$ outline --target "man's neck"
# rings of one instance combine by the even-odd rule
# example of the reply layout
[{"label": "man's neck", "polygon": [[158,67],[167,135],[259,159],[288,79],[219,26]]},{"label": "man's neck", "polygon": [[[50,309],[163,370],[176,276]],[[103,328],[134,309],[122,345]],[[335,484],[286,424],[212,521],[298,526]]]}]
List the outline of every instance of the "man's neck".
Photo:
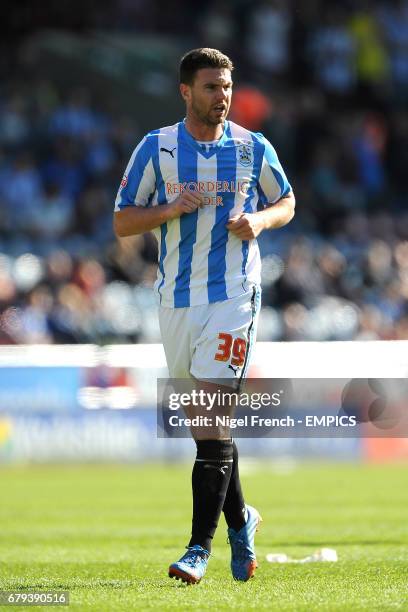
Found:
[{"label": "man's neck", "polygon": [[185,121],[185,126],[187,130],[193,137],[195,139],[202,142],[208,141],[212,141],[217,140],[221,138],[224,132],[224,124],[221,123],[216,125],[207,125],[191,117],[187,117]]}]

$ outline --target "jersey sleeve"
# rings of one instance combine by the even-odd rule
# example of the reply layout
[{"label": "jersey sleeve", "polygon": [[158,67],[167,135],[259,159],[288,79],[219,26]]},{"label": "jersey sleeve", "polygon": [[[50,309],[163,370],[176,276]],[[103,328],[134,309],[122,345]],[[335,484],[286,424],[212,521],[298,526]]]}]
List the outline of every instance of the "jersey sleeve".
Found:
[{"label": "jersey sleeve", "polygon": [[134,150],[127,166],[118,191],[115,203],[115,212],[129,206],[147,206],[151,200],[156,188],[156,180],[153,163],[151,147],[148,139],[146,136]]},{"label": "jersey sleeve", "polygon": [[268,140],[263,137],[264,151],[258,182],[259,197],[260,203],[264,205],[274,203],[283,197],[289,194],[292,190],[284,171],[280,163],[274,148]]}]

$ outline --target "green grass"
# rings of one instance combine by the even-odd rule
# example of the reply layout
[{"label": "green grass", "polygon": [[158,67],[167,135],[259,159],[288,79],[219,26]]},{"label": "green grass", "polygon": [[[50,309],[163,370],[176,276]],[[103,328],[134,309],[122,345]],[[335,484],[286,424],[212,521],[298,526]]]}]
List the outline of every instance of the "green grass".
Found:
[{"label": "green grass", "polygon": [[[167,566],[181,555],[190,529],[190,467],[176,465],[161,466],[5,467],[0,469],[0,589],[70,590],[70,608],[50,608],[54,610],[206,610],[264,609],[284,611],[347,610],[408,610],[408,490],[407,465],[382,466],[305,464],[285,473],[258,464],[243,476],[247,500],[261,511],[264,521],[257,537],[257,552],[260,565],[255,578],[247,583],[234,583],[229,572],[229,554],[223,518],[218,530],[207,575],[200,585],[188,587],[166,577]],[[297,565],[279,565],[266,563],[265,556],[268,552],[283,552],[302,557],[323,546],[336,548],[340,562]]]}]

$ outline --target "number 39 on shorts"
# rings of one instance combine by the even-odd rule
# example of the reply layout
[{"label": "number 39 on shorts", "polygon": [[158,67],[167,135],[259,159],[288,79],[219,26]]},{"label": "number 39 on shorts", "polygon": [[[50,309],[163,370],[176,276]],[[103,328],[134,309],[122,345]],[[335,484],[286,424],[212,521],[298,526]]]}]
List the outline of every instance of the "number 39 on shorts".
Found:
[{"label": "number 39 on shorts", "polygon": [[214,360],[226,362],[231,360],[231,365],[241,367],[244,365],[247,343],[245,339],[241,338],[233,338],[231,334],[227,333],[219,333],[218,338],[220,341],[217,351],[214,357]]}]

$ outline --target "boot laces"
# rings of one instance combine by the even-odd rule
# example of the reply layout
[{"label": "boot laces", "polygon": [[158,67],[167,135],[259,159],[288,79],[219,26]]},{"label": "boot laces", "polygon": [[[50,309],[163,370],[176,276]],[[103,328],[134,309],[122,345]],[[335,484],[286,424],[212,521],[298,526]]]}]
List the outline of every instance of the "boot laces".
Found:
[{"label": "boot laces", "polygon": [[183,562],[191,567],[195,567],[198,563],[200,561],[204,559],[205,560],[209,555],[202,550],[198,550],[192,547],[186,547],[188,552],[183,556]]}]

